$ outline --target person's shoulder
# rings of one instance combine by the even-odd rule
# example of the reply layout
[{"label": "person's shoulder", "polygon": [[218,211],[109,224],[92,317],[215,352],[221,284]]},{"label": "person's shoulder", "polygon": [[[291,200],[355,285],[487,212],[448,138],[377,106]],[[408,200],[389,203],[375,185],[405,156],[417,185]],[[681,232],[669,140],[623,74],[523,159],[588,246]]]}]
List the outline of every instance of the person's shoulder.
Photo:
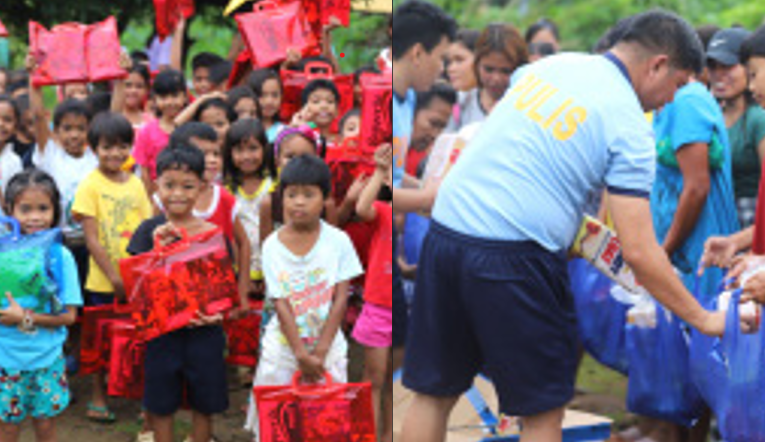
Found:
[{"label": "person's shoulder", "polygon": [[263,253],[266,254],[275,252],[281,245],[281,241],[279,239],[279,233],[280,229],[275,230],[267,237],[263,243]]},{"label": "person's shoulder", "polygon": [[347,241],[349,242],[351,241],[349,235],[343,230],[330,224],[323,220],[321,222],[321,230],[320,237],[323,241],[321,242],[334,243],[343,243]]}]

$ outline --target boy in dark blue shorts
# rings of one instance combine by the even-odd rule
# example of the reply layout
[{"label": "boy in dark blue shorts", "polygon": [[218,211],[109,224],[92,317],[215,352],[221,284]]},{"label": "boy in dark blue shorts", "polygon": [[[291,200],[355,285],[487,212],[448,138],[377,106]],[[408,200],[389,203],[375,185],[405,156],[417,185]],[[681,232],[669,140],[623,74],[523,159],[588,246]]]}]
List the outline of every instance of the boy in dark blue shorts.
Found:
[{"label": "boy in dark blue shorts", "polygon": [[[187,398],[192,410],[192,441],[197,442],[208,442],[212,435],[212,415],[224,412],[228,407],[227,385],[224,359],[225,337],[220,323],[222,319],[219,315],[208,317],[199,313],[198,318],[191,326],[165,335],[148,342],[145,365],[144,407],[149,412],[156,442],[172,442],[174,414],[182,404],[184,388],[188,394]],[[204,154],[195,147],[181,145],[174,149],[166,149],[157,158],[158,193],[166,214],[145,221],[135,232],[128,247],[128,253],[135,255],[153,250],[155,237],[164,245],[180,239],[179,229],[184,229],[189,238],[213,229],[214,225],[193,216],[193,209],[202,189],[205,166]]]}]

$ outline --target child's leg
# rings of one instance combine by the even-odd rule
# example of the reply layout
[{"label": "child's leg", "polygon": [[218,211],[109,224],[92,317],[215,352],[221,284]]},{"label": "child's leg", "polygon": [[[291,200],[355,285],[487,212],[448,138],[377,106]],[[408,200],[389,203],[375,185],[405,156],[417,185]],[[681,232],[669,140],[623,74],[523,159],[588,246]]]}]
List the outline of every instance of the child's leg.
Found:
[{"label": "child's leg", "polygon": [[164,416],[149,413],[151,425],[154,433],[154,438],[155,442],[174,442],[174,433],[173,429],[174,421],[174,415],[172,414]]},{"label": "child's leg", "polygon": [[87,416],[92,419],[108,421],[112,417],[109,412],[106,400],[105,372],[99,372],[91,376],[92,380],[92,391],[91,400],[88,407]]},{"label": "child's leg", "polygon": [[56,423],[55,418],[45,418],[43,419],[34,419],[33,424],[36,437],[36,442],[57,442],[56,431]]},{"label": "child's leg", "polygon": [[386,383],[386,375],[388,372],[390,350],[387,348],[377,348],[367,347],[365,350],[365,362],[364,379],[372,384],[373,401],[375,413],[375,423],[382,424],[378,428],[380,429],[379,434],[385,434],[388,429],[387,423],[381,422],[381,405],[382,391]]},{"label": "child's leg", "polygon": [[212,416],[203,414],[196,411],[192,411],[192,442],[209,442],[212,437]]},{"label": "child's leg", "polygon": [[0,442],[18,442],[21,431],[21,424],[16,424],[8,423],[0,421]]}]

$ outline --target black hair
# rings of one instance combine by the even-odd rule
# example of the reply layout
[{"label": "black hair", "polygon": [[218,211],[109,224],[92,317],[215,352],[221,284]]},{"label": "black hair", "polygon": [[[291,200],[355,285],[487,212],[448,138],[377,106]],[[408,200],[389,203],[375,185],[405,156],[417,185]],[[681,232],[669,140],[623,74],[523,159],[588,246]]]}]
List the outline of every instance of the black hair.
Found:
[{"label": "black hair", "polygon": [[597,54],[601,54],[606,52],[613,48],[619,40],[621,40],[634,21],[635,16],[630,16],[621,19],[604,33],[593,47],[592,52]]},{"label": "black hair", "polygon": [[243,177],[233,162],[233,150],[242,143],[250,139],[255,139],[263,150],[263,160],[258,174],[262,179],[267,176],[276,177],[276,169],[272,158],[273,152],[268,143],[265,129],[260,121],[251,119],[244,119],[233,123],[227,134],[223,150],[223,172],[224,180],[231,189],[236,189],[242,185],[243,181]]},{"label": "black hair", "polygon": [[431,52],[440,44],[445,36],[450,42],[454,39],[457,28],[455,20],[434,4],[421,0],[409,0],[397,8],[392,17],[392,32],[394,37],[392,44],[392,56],[394,60],[399,60],[413,47],[417,44],[421,44],[427,52]]},{"label": "black hair", "polygon": [[54,179],[47,173],[35,168],[31,168],[14,175],[7,184],[5,192],[5,199],[6,210],[8,214],[12,214],[16,199],[25,191],[32,187],[44,189],[51,198],[54,214],[52,227],[59,225],[62,216],[61,201],[61,195]]},{"label": "black hair", "polygon": [[91,120],[101,113],[110,111],[112,97],[111,93],[98,91],[88,95],[87,99],[85,101],[89,114]]},{"label": "black hair", "polygon": [[174,148],[183,145],[193,145],[192,138],[196,138],[217,143],[218,139],[217,133],[211,126],[207,124],[195,121],[191,121],[183,124],[174,131],[170,138],[168,148]]},{"label": "black hair", "polygon": [[93,120],[88,131],[87,137],[90,147],[95,151],[98,147],[101,141],[105,140],[107,143],[114,144],[120,143],[132,146],[135,133],[131,124],[121,113],[103,112],[97,115]]},{"label": "black hair", "polygon": [[[271,69],[261,69],[251,72],[247,82],[247,84],[253,91],[258,99],[263,96],[263,91],[265,83],[270,80],[276,80],[283,95],[283,86],[280,75],[275,71]],[[259,119],[263,118],[261,106],[258,101],[257,111],[257,115]],[[280,112],[277,112],[274,116],[274,121],[278,123],[280,116]]]},{"label": "black hair", "polygon": [[334,95],[336,102],[339,106],[341,99],[339,91],[334,82],[328,79],[322,78],[311,81],[302,92],[301,98],[302,106],[305,106],[313,93],[319,90],[328,90]]},{"label": "black hair", "polygon": [[741,47],[739,56],[742,64],[746,64],[752,57],[765,58],[765,26],[761,26],[744,41]]},{"label": "black hair", "polygon": [[14,100],[11,96],[3,93],[0,97],[0,103],[7,103],[10,105],[15,117],[16,121],[16,127],[18,127],[21,121],[21,116],[22,112],[19,105],[16,100]]},{"label": "black hair", "polygon": [[134,62],[138,61],[139,62],[149,62],[150,60],[149,56],[148,55],[145,51],[137,50],[133,50],[135,51],[130,52],[130,57]]},{"label": "black hair", "polygon": [[80,100],[70,98],[57,105],[55,109],[53,118],[54,128],[58,128],[66,115],[72,115],[85,117],[89,124],[91,117],[87,104]]},{"label": "black hair", "polygon": [[204,181],[205,163],[205,156],[203,152],[195,146],[188,144],[176,145],[173,149],[164,149],[158,156],[156,162],[156,167],[157,177],[159,177],[166,171],[174,170],[191,172]]},{"label": "black hair", "polygon": [[15,101],[18,108],[20,114],[22,115],[26,112],[30,110],[30,98],[28,94],[23,94],[16,97]]},{"label": "black hair", "polygon": [[192,70],[195,71],[200,68],[211,68],[216,65],[224,61],[224,59],[218,55],[213,53],[207,52],[203,52],[196,55],[192,60]]},{"label": "black hair", "polygon": [[695,31],[688,22],[674,13],[659,9],[654,9],[636,15],[631,25],[619,41],[619,43],[636,43],[652,53],[662,53],[669,56],[670,65],[681,70],[688,70],[698,73],[702,71],[705,65],[705,53],[701,42]]},{"label": "black hair", "polygon": [[234,110],[239,101],[245,99],[252,99],[255,103],[257,108],[258,101],[257,97],[250,87],[244,86],[238,86],[228,91],[227,96],[227,101],[229,106]]},{"label": "black hair", "polygon": [[206,110],[213,108],[217,108],[223,110],[229,123],[233,123],[237,118],[236,114],[233,109],[224,99],[220,98],[213,98],[204,102],[197,110],[195,114],[193,119],[196,121],[200,121],[201,117]]},{"label": "black hair", "polygon": [[707,25],[703,25],[696,28],[696,32],[705,50],[706,51],[715,33],[721,30],[721,29],[718,25],[709,24]]},{"label": "black hair", "polygon": [[16,91],[24,89],[28,89],[29,85],[29,80],[20,80],[16,81],[10,81],[6,87],[6,94],[13,95]]},{"label": "black hair", "polygon": [[480,31],[471,29],[463,29],[465,28],[459,30],[456,34],[454,42],[456,43],[460,43],[464,46],[471,52],[475,52],[476,44],[481,33]]},{"label": "black hair", "polygon": [[228,61],[224,61],[214,65],[210,68],[209,79],[212,84],[218,86],[227,82],[230,76],[231,72],[233,68],[233,64]]},{"label": "black hair", "polygon": [[149,70],[145,65],[141,64],[134,64],[133,68],[131,69],[129,73],[135,73],[142,77],[145,82],[147,89],[151,86],[151,76]]},{"label": "black hair", "polygon": [[18,70],[9,71],[9,83],[20,82],[26,83],[28,86],[29,80],[29,73],[24,69],[16,69]]},{"label": "black hair", "polygon": [[549,30],[553,35],[556,40],[560,40],[560,36],[558,28],[556,24],[550,20],[545,18],[542,18],[528,28],[525,34],[525,41],[529,44],[538,32],[545,30]]},{"label": "black hair", "polygon": [[159,73],[154,80],[152,90],[156,96],[161,96],[174,95],[180,93],[186,93],[186,83],[184,75],[179,70],[170,69]]},{"label": "black hair", "polygon": [[457,101],[457,92],[449,84],[437,83],[429,90],[417,93],[417,99],[415,111],[415,114],[420,112],[420,111],[429,107],[434,100],[438,99],[442,100],[451,106],[455,105]]},{"label": "black hair", "polygon": [[361,110],[357,108],[349,111],[342,117],[339,123],[339,132],[342,134],[344,131],[345,125],[348,121],[350,118],[357,117],[361,117]]},{"label": "black hair", "polygon": [[359,84],[362,74],[379,74],[380,72],[378,68],[374,66],[369,65],[367,66],[363,66],[359,68],[354,71],[354,84]]},{"label": "black hair", "polygon": [[321,190],[325,200],[329,197],[331,190],[331,186],[332,176],[329,168],[321,158],[311,155],[302,155],[291,159],[281,172],[280,181],[280,188],[282,195],[287,188],[291,186],[318,186]]}]

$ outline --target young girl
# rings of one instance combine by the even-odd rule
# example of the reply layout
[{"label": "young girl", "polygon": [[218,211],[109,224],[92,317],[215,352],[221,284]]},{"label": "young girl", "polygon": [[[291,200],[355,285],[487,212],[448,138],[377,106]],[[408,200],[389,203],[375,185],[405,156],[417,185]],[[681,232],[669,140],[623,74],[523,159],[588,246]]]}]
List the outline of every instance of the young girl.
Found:
[{"label": "young girl", "polygon": [[[256,386],[290,384],[293,374],[299,369],[307,381],[320,381],[326,370],[337,383],[347,382],[347,343],[342,333],[337,333],[346,309],[349,281],[363,272],[350,240],[346,234],[321,220],[324,203],[330,197],[331,175],[329,169],[320,158],[312,155],[303,155],[294,159],[284,169],[280,185],[287,222],[277,233],[266,240],[263,247],[263,263],[268,297],[275,305],[277,316],[266,326],[260,360],[254,382]],[[246,428],[258,434],[258,420],[255,403],[250,402]]]},{"label": "young girl", "polygon": [[237,120],[254,119],[258,119],[258,102],[257,97],[249,87],[244,86],[240,86],[227,91],[228,100],[227,101],[229,105],[234,111],[237,117]]},{"label": "young girl", "polygon": [[[115,98],[115,102],[112,108],[113,111],[122,113],[129,121],[137,134],[148,123],[152,121],[151,115],[145,111],[148,98],[151,81],[150,74],[146,66],[140,64],[132,65],[132,61],[129,70],[129,75],[125,80],[116,82],[114,94]],[[117,101],[118,96],[122,101]]]},{"label": "young girl", "polygon": [[268,145],[263,126],[256,120],[240,120],[232,125],[226,139],[223,155],[223,170],[224,182],[228,188],[236,197],[240,209],[239,216],[250,241],[250,294],[261,294],[263,290],[263,278],[260,259],[260,220],[259,211],[261,202],[271,189],[273,185],[272,177],[276,176],[272,160],[266,158]]},{"label": "young girl", "polygon": [[358,109],[353,109],[345,114],[341,120],[339,125],[340,135],[343,142],[347,139],[357,137],[360,135],[361,127],[361,111]]},{"label": "young girl", "polygon": [[[0,193],[4,192],[7,184],[13,176],[22,171],[23,167],[22,162],[18,155],[14,151],[11,143],[19,127],[20,115],[19,109],[13,99],[7,95],[0,95]],[[2,215],[3,200],[0,196],[0,215]]]},{"label": "young girl", "polygon": [[149,195],[154,193],[154,186],[153,182],[156,178],[156,159],[158,155],[167,145],[171,134],[175,128],[174,120],[185,106],[187,101],[187,93],[185,79],[181,72],[173,70],[166,70],[157,75],[153,84],[154,102],[157,110],[158,118],[148,123],[139,133],[135,141],[135,146],[133,154],[141,172],[141,177]]},{"label": "young girl", "polygon": [[279,119],[279,114],[282,106],[283,92],[281,80],[278,73],[270,69],[261,69],[253,72],[250,76],[249,81],[249,85],[258,98],[258,117],[265,129],[269,143],[274,143],[278,135],[284,126]]},{"label": "young girl", "polygon": [[[54,245],[51,250],[51,274],[43,276],[54,279],[58,298],[64,307],[64,312],[55,315],[50,300],[41,304],[39,294],[23,293],[5,293],[9,307],[0,311],[0,396],[0,438],[5,442],[18,442],[22,424],[28,416],[32,418],[37,442],[56,441],[55,418],[67,408],[70,398],[63,353],[63,345],[67,336],[67,327],[75,323],[78,306],[83,305],[76,263],[70,252],[60,245]],[[52,176],[38,170],[30,170],[16,175],[8,184],[5,195],[7,213],[18,221],[23,234],[32,235],[58,225],[61,214],[59,202],[60,196]]]}]

